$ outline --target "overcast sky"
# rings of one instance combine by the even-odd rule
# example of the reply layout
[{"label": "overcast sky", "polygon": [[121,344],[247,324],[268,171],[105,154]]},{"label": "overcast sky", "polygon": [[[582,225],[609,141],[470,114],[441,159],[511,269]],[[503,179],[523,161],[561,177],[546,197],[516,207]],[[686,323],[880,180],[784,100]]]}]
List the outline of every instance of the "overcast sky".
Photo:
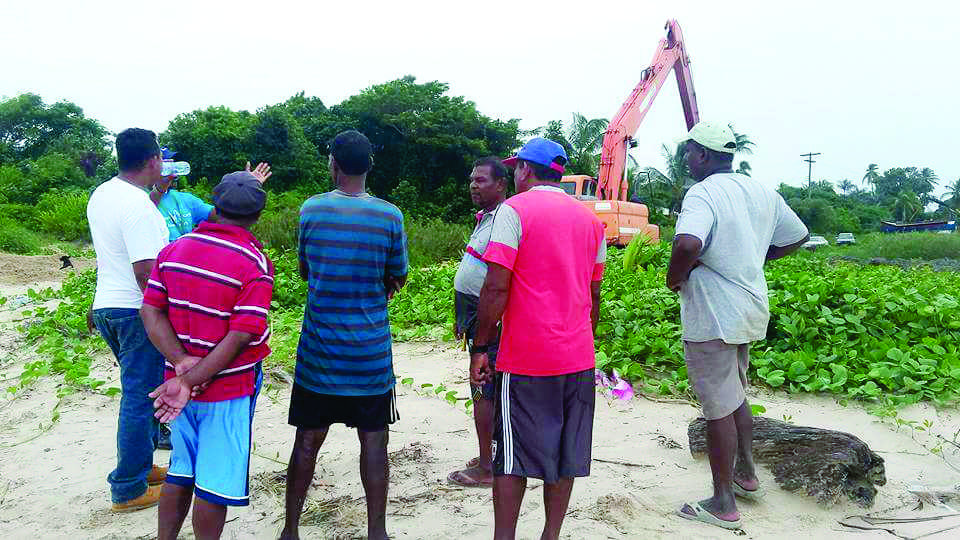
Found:
[{"label": "overcast sky", "polygon": [[[3,0],[0,9],[4,30],[0,34],[0,98],[34,91],[48,102],[71,100],[114,132],[133,126],[162,131],[176,114],[216,105],[253,111],[303,90],[331,106],[369,86],[410,74],[422,81],[437,80],[449,83],[451,93],[474,101],[482,114],[501,119],[519,118],[525,130],[579,112],[590,117],[611,117],[637,83],[663,34],[665,20],[676,17],[683,29],[702,119],[728,121],[758,144],[754,155],[748,157],[755,177],[773,185],[806,183],[807,167],[799,154],[819,151],[813,179],[850,180],[859,184],[867,165],[932,167],[944,185],[959,178],[960,72],[957,3],[945,1],[809,1],[800,3],[742,0],[734,2],[626,1],[537,2],[489,0],[485,2],[417,1],[396,2],[190,1],[171,0],[167,2]],[[643,165],[664,166],[659,147],[686,129],[672,76],[638,133],[634,155]]]}]

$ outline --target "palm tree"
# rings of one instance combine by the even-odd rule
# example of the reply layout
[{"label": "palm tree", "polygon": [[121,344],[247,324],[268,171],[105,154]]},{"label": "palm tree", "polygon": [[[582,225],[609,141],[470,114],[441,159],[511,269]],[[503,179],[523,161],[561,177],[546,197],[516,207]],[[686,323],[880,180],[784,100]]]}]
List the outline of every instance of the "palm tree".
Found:
[{"label": "palm tree", "polygon": [[666,201],[669,212],[674,215],[680,211],[683,196],[687,188],[693,183],[685,157],[683,145],[678,145],[673,152],[667,145],[662,145],[662,154],[666,163],[665,173],[653,167],[647,167],[645,171],[649,189],[659,191]]},{"label": "palm tree", "polygon": [[738,173],[743,174],[749,176],[752,169],[750,165],[747,161],[741,161],[736,171]]},{"label": "palm tree", "polygon": [[875,191],[878,183],[881,177],[879,170],[878,165],[874,163],[870,163],[862,180],[868,185],[872,185]]},{"label": "palm tree", "polygon": [[736,153],[752,154],[755,143],[751,141],[747,135],[742,133],[738,133],[734,128],[733,124],[728,124],[728,126],[731,130],[733,132],[736,144]]},{"label": "palm tree", "polygon": [[960,210],[960,177],[952,184],[947,184],[947,190],[943,196],[944,200],[948,202],[955,210]]},{"label": "palm tree", "polygon": [[840,182],[838,186],[844,195],[846,195],[855,188],[854,184],[847,179],[845,179]]},{"label": "palm tree", "polygon": [[923,210],[923,205],[920,199],[914,192],[907,190],[903,190],[898,193],[893,202],[894,217],[902,222],[907,223],[912,222],[917,215]]},{"label": "palm tree", "polygon": [[919,178],[920,186],[918,186],[918,191],[925,193],[932,191],[939,181],[939,179],[935,172],[930,168],[924,167],[919,173]]},{"label": "palm tree", "polygon": [[597,176],[599,161],[598,157],[606,129],[609,121],[603,118],[588,119],[579,113],[573,113],[573,121],[566,133],[566,139],[571,146],[573,151],[569,158],[571,172]]}]

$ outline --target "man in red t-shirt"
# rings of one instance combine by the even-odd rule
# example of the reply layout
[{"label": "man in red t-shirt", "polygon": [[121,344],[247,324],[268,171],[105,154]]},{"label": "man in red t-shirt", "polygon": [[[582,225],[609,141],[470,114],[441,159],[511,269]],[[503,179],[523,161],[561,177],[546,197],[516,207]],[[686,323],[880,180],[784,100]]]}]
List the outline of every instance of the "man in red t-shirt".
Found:
[{"label": "man in red t-shirt", "polygon": [[267,342],[270,333],[267,319],[273,291],[273,266],[249,229],[258,219],[267,198],[256,177],[247,170],[226,175],[214,189],[215,222],[206,221],[162,250],[148,282],[141,314],[150,339],[166,359],[166,382],[151,393],[160,421],[171,421],[172,459],[161,494],[158,516],[160,540],[176,539],[193,499],[193,527],[196,538],[219,538],[225,522],[227,507],[249,505],[248,477],[252,418],[261,379],[260,363],[270,352]]},{"label": "man in red t-shirt", "polygon": [[546,520],[542,538],[558,539],[575,477],[588,476],[590,471],[594,398],[594,332],[599,314],[600,286],[606,253],[603,224],[590,210],[563,191],[559,184],[567,157],[561,145],[547,139],[536,138],[526,143],[517,155],[503,162],[513,168],[517,194],[502,204],[494,220],[490,241],[482,257],[489,267],[480,296],[477,329],[471,351],[471,383],[482,384],[494,376],[489,366],[488,349],[496,335],[496,322],[502,317],[502,336],[497,357],[494,402],[493,466],[494,482],[495,539],[513,539],[527,477],[543,479]]}]

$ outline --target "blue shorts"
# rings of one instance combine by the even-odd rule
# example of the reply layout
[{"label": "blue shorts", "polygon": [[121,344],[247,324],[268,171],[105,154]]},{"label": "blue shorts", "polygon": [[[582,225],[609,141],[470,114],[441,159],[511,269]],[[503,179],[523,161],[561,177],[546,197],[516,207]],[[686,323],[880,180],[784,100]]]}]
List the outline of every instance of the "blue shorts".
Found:
[{"label": "blue shorts", "polygon": [[248,478],[251,446],[251,428],[257,394],[225,401],[211,402],[191,401],[171,424],[171,440],[172,448],[166,481],[173,484],[193,488],[196,496],[214,504],[229,506],[245,506],[249,504]]}]

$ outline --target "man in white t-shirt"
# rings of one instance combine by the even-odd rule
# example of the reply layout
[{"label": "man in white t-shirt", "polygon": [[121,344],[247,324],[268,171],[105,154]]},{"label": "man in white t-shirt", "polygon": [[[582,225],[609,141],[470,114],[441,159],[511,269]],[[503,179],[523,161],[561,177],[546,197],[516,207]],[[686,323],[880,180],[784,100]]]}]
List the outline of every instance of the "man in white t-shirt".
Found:
[{"label": "man in white t-shirt", "polygon": [[741,528],[735,496],[757,501],[763,494],[756,476],[752,455],[752,414],[745,395],[750,342],[765,339],[769,317],[767,287],[763,267],[765,262],[785,256],[799,248],[809,236],[805,226],[777,192],[746,175],[733,173],[732,166],[736,143],[732,130],[725,124],[699,122],[679,142],[685,144],[685,155],[691,176],[698,182],[686,192],[677,224],[666,286],[680,294],[682,333],[688,376],[700,401],[707,424],[707,445],[714,486],[714,496],[698,503],[688,502],[678,511],[679,516],[729,529]]},{"label": "man in white t-shirt", "polygon": [[158,253],[167,243],[168,232],[163,218],[147,193],[161,177],[162,161],[160,149],[153,131],[131,128],[120,133],[115,141],[120,173],[93,191],[87,206],[87,215],[97,259],[97,284],[93,307],[93,322],[115,355],[120,366],[121,397],[117,436],[117,465],[107,478],[111,488],[112,510],[119,512],[133,511],[157,505],[166,467],[153,467],[153,454],[157,444],[158,427],[149,393],[163,382],[164,359],[148,338],[139,314],[147,281]]}]

